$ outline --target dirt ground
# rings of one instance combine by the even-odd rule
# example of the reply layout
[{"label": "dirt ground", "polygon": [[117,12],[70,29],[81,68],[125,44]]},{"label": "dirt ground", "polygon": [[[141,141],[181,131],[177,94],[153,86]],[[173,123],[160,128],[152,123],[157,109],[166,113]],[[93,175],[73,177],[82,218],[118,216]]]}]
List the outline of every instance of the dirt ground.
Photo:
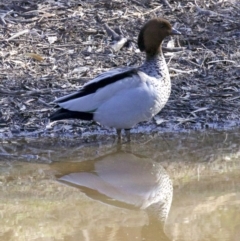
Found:
[{"label": "dirt ground", "polygon": [[[138,51],[136,41],[140,27],[149,19],[157,16],[161,16],[169,20],[175,28],[182,32],[182,36],[166,39],[163,46],[177,50],[173,52],[164,52],[169,68],[172,81],[172,91],[170,99],[164,109],[151,122],[139,125],[144,127],[151,126],[169,130],[180,129],[197,129],[238,127],[240,119],[240,2],[235,0],[173,1],[123,0],[119,1],[77,0],[20,0],[16,1],[2,0],[0,6],[0,138],[9,138],[17,136],[50,136],[77,135],[102,128],[94,124],[76,120],[62,121],[48,126],[48,117],[53,110],[51,103],[55,98],[72,92],[81,87],[84,83],[102,72],[116,67],[140,65],[145,56]],[[106,32],[104,25],[106,23],[113,29],[120,27],[123,36],[128,39],[127,45],[116,52],[111,48],[112,41]]]}]

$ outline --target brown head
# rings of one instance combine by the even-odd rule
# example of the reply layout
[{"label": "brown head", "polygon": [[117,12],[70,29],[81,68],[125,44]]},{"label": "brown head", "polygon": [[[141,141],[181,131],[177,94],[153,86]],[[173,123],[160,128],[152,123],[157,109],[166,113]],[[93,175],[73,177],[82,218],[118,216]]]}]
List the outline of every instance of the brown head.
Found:
[{"label": "brown head", "polygon": [[170,35],[180,35],[181,33],[174,29],[168,21],[162,18],[155,18],[150,20],[144,25],[140,31],[138,38],[138,46],[141,51],[145,51],[148,55],[152,56],[158,54],[161,50],[161,44],[164,38]]}]

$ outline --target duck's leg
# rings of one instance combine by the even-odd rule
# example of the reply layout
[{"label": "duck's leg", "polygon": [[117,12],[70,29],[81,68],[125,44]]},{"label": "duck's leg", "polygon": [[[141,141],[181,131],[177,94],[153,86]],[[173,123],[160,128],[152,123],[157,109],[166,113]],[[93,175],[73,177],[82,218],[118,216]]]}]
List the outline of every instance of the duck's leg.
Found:
[{"label": "duck's leg", "polygon": [[121,138],[122,140],[121,133],[121,129],[118,129],[116,130],[117,132],[118,143],[121,143]]},{"label": "duck's leg", "polygon": [[130,129],[125,129],[126,136],[127,138],[127,142],[130,142],[131,141],[130,134]]}]

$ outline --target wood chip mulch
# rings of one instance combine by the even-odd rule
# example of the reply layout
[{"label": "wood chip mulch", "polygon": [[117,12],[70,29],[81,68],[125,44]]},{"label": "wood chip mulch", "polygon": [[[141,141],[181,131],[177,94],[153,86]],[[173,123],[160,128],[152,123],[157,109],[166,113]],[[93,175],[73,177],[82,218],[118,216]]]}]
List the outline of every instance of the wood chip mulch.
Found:
[{"label": "wood chip mulch", "polygon": [[[2,0],[0,4],[0,138],[33,135],[37,136],[74,135],[101,128],[94,124],[73,120],[60,122],[49,125],[48,115],[53,111],[53,107],[50,103],[56,98],[72,92],[79,88],[86,82],[102,72],[116,67],[140,65],[144,59],[144,54],[139,52],[136,42],[140,27],[149,19],[157,16],[161,16],[169,20],[175,28],[182,32],[182,36],[167,39],[164,43],[166,60],[168,64],[173,85],[170,99],[166,106],[150,124],[173,131],[176,126],[180,129],[194,129],[237,127],[240,121],[240,2],[233,0],[176,1],[120,0],[106,1],[90,0],[20,0],[16,1]],[[116,52],[113,47],[113,41],[109,34],[108,27],[126,39],[123,46]],[[166,49],[173,49],[169,53]]]}]

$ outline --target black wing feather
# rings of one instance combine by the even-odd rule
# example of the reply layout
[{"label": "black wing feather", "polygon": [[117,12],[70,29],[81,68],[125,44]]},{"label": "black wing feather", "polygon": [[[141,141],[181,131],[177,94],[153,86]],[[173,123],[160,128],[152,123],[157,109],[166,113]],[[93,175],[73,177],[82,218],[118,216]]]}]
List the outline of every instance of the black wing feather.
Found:
[{"label": "black wing feather", "polygon": [[61,108],[60,108],[49,117],[50,121],[55,121],[65,119],[74,119],[89,120],[93,120],[93,113],[85,112],[72,111]]}]

